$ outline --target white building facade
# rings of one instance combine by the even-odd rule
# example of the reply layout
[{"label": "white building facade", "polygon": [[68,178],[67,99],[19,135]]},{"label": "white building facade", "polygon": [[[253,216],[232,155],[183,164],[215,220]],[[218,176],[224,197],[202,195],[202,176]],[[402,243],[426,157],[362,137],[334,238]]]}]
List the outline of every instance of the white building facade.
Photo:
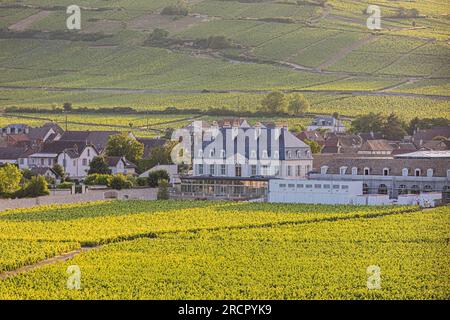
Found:
[{"label": "white building facade", "polygon": [[241,178],[260,177],[280,177],[292,179],[306,178],[307,173],[312,170],[312,156],[310,147],[290,133],[287,128],[273,125],[269,126],[259,124],[253,127],[245,121],[232,122],[229,126],[214,124],[205,130],[204,126],[199,126],[197,131],[192,135],[194,141],[191,146],[193,170],[193,176],[232,177]]}]

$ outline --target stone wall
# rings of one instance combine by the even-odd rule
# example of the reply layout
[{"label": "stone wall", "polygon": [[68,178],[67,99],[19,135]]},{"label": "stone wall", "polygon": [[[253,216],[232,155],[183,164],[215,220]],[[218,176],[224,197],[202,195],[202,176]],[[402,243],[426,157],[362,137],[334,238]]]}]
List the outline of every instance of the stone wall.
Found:
[{"label": "stone wall", "polygon": [[108,199],[131,200],[156,200],[157,189],[151,188],[141,188],[143,189],[113,190],[106,189],[102,190],[91,190],[84,194],[71,194],[63,191],[51,192],[51,195],[42,197],[27,199],[0,199],[0,212],[8,209],[27,208],[42,205],[62,204],[81,203]]}]

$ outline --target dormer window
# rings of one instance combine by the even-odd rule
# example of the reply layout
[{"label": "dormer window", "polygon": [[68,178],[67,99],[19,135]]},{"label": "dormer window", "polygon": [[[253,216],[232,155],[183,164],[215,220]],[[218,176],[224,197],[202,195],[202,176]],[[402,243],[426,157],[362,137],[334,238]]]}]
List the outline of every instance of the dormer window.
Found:
[{"label": "dormer window", "polygon": [[292,158],[292,154],[291,151],[287,151],[287,156],[289,159]]},{"label": "dormer window", "polygon": [[328,166],[322,166],[321,169],[321,174],[327,174]]},{"label": "dormer window", "polygon": [[257,151],[253,150],[251,152],[251,158],[256,159],[256,152]]},{"label": "dormer window", "polygon": [[221,158],[225,158],[225,150],[222,149],[220,152],[220,154]]},{"label": "dormer window", "polygon": [[384,168],[383,171],[383,176],[389,176],[390,170],[389,168]]},{"label": "dormer window", "polygon": [[340,175],[345,175],[347,170],[347,167],[343,166],[344,167],[340,167]]},{"label": "dormer window", "polygon": [[198,156],[199,158],[203,158],[203,150],[201,149],[199,150],[198,151]]},{"label": "dormer window", "polygon": [[352,170],[352,175],[357,175],[358,173],[358,168],[357,167],[353,167]]},{"label": "dormer window", "polygon": [[421,175],[421,169],[415,169],[415,175],[416,177],[420,177]]},{"label": "dormer window", "polygon": [[409,172],[408,168],[403,168],[402,171],[402,176],[408,176],[408,170]]},{"label": "dormer window", "polygon": [[427,170],[427,177],[433,177],[433,168],[432,170],[431,168]]},{"label": "dormer window", "polygon": [[370,168],[366,167],[364,169],[364,175],[370,175]]}]

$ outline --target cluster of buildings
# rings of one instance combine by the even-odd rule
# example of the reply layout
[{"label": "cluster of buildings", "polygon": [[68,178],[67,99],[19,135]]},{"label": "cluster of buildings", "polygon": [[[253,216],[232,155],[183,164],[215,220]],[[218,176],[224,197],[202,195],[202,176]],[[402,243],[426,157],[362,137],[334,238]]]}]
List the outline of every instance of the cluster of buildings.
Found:
[{"label": "cluster of buildings", "polygon": [[[32,127],[22,124],[12,124],[0,129],[0,164],[10,163],[17,164],[20,169],[29,169],[35,174],[47,176],[57,179],[61,178],[52,168],[57,164],[62,166],[67,176],[74,179],[82,179],[86,177],[90,168],[91,161],[96,157],[104,154],[110,136],[121,133],[117,131],[65,131],[55,123],[47,123],[40,127]],[[137,166],[123,157],[104,157],[112,173],[134,174]],[[152,148],[163,145],[166,141],[159,139],[136,138],[130,133],[131,137],[144,144],[144,155],[148,156]]]},{"label": "cluster of buildings", "polygon": [[[332,122],[315,120],[312,125],[316,130],[310,130],[295,134],[291,133],[286,126],[261,122],[253,126],[243,119],[231,119],[212,123],[198,122],[197,126],[200,137],[201,145],[197,150],[191,148],[193,169],[192,174],[181,176],[180,194],[203,198],[244,198],[263,197],[274,202],[339,203],[367,204],[416,203],[426,198],[432,201],[437,200],[450,201],[450,126],[418,131],[411,137],[406,137],[401,141],[387,141],[372,133],[355,135],[347,133]],[[321,154],[312,154],[306,140],[315,141],[322,146]],[[194,131],[192,124],[187,128],[192,136]],[[328,129],[326,133],[317,129]],[[273,142],[274,135],[278,138]]]},{"label": "cluster of buildings", "polygon": [[[373,133],[348,134],[340,120],[326,117],[315,119],[307,131],[291,133],[286,125],[269,122],[261,122],[251,125],[244,119],[227,119],[213,122],[197,121],[175,132],[174,138],[183,146],[183,161],[173,161],[178,164],[189,164],[190,169],[179,175],[177,165],[157,167],[169,171],[174,197],[201,199],[261,199],[273,202],[326,203],[335,204],[410,204],[439,201],[450,202],[450,126],[420,130],[400,141],[389,141]],[[113,131],[65,131],[55,123],[48,123],[37,129],[22,125],[10,125],[1,129],[0,144],[0,163],[13,163],[42,175],[56,175],[52,168],[56,164],[60,164],[69,177],[82,179],[86,176],[93,157],[104,154],[109,137],[120,133]],[[136,166],[123,157],[105,157],[112,173],[135,174]],[[164,145],[166,141],[162,139],[139,139],[129,135],[145,145],[145,157],[150,155],[152,148]],[[321,152],[313,155],[309,143],[314,140],[321,148]]]}]

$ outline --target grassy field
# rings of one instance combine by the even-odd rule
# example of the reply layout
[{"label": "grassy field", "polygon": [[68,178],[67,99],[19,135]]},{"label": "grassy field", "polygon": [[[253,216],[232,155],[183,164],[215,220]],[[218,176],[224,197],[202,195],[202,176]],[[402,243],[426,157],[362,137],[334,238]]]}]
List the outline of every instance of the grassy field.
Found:
[{"label": "grassy field", "polygon": [[[24,90],[0,90],[0,106],[48,107],[69,101],[81,106],[129,106],[141,109],[163,109],[169,106],[197,108],[219,107],[238,108],[237,95],[241,99],[239,107],[254,111],[262,98],[251,90],[314,90],[308,96],[312,103],[312,112],[331,113],[337,111],[345,115],[392,110],[407,120],[413,116],[448,116],[450,101],[420,96],[412,97],[407,94],[449,96],[450,24],[448,20],[448,3],[444,0],[412,2],[408,1],[378,1],[382,11],[382,31],[372,33],[365,25],[367,16],[362,13],[370,1],[329,0],[325,8],[309,4],[297,5],[295,1],[251,3],[213,0],[188,1],[190,12],[188,17],[165,16],[159,14],[162,8],[178,1],[99,1],[79,1],[78,5],[83,6],[81,36],[99,32],[103,37],[95,41],[46,40],[16,36],[0,39],[0,87],[20,87]],[[2,1],[0,5],[0,28],[20,27],[23,20],[44,11],[49,13],[35,19],[21,31],[33,30],[57,32],[65,30],[65,9],[70,1],[23,0],[17,8],[10,5],[16,1]],[[185,43],[193,40],[218,35],[224,35],[238,47],[231,49],[205,49],[193,48]],[[162,48],[149,46],[144,43],[154,28],[168,29],[170,38],[185,42],[181,45]],[[393,18],[400,7],[419,10],[420,18]],[[59,88],[81,88],[91,90],[83,92],[61,92],[37,89],[42,87]],[[372,97],[363,92],[385,92],[394,92],[400,96]],[[130,90],[112,92],[94,91],[97,88]],[[132,92],[133,89],[163,90],[150,93]],[[202,90],[220,90],[225,93],[198,94]],[[342,90],[353,96],[342,96]],[[315,103],[327,99],[331,103]],[[333,103],[344,100],[346,105]]]},{"label": "grassy field", "polygon": [[[3,256],[0,260],[0,270],[14,270],[21,266],[38,262],[45,258],[89,246],[95,249],[82,252],[69,261],[59,261],[0,281],[0,298],[9,299],[225,299],[449,299],[448,241],[449,223],[449,207],[421,211],[414,207],[364,207],[228,203],[214,202],[120,202],[114,201],[7,211],[0,214],[0,236]],[[78,265],[82,273],[81,290],[66,289],[67,276],[66,270],[69,265]],[[381,290],[369,290],[366,285],[368,277],[367,266],[376,265],[381,268]]]}]

